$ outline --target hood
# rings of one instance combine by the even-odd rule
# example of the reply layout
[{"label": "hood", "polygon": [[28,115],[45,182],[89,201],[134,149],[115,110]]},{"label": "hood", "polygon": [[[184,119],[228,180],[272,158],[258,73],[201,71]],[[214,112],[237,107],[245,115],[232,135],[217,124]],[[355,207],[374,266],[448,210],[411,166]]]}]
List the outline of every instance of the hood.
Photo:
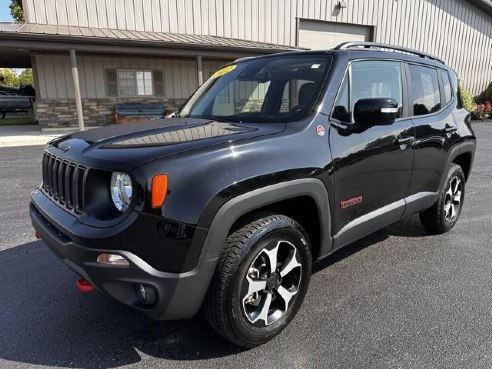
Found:
[{"label": "hood", "polygon": [[178,118],[171,118],[122,124],[77,132],[55,139],[48,144],[48,150],[57,156],[93,167],[108,168],[115,170],[130,170],[137,166],[149,161],[187,151],[230,142],[279,133],[285,129],[285,124],[271,123],[233,123],[202,119]]}]

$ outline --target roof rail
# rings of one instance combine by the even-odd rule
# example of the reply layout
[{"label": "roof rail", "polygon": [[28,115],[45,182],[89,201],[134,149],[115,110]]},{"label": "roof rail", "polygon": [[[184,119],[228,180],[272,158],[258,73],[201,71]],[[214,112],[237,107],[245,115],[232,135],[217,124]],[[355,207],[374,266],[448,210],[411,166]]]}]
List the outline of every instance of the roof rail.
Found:
[{"label": "roof rail", "polygon": [[411,54],[419,56],[423,58],[427,58],[441,62],[443,64],[445,64],[443,60],[428,54],[419,51],[414,49],[398,46],[391,45],[382,43],[368,42],[360,41],[358,42],[345,42],[340,44],[333,48],[333,50],[340,50],[352,48],[371,48],[391,50],[399,52]]}]

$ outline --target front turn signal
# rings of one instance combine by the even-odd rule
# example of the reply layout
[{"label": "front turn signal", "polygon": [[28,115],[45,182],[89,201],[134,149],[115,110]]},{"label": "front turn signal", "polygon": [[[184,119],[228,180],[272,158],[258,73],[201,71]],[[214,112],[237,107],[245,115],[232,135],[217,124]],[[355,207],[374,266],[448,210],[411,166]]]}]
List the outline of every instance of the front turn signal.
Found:
[{"label": "front turn signal", "polygon": [[152,180],[151,193],[151,202],[152,208],[159,208],[163,205],[165,198],[167,194],[168,184],[168,180],[167,175],[163,174],[159,174],[154,176]]}]

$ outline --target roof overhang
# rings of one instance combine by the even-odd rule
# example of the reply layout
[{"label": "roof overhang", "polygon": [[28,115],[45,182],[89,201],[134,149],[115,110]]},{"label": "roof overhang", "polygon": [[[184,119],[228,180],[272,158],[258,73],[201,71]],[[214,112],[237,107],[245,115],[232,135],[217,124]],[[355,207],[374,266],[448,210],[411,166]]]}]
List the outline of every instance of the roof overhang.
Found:
[{"label": "roof overhang", "polygon": [[256,55],[261,55],[300,49],[287,46],[210,36],[128,31],[60,26],[13,23],[0,23],[0,66],[11,66],[20,67],[30,64],[29,53],[42,52],[68,52],[71,48],[82,53],[105,54],[186,57],[195,57],[199,55],[208,58],[215,58],[234,59]]}]

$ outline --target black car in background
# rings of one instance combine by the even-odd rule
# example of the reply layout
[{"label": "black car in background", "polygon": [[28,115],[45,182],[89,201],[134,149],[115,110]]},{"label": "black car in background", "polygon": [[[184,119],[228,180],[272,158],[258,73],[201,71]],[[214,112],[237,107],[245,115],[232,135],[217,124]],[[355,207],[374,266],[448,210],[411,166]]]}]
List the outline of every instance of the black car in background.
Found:
[{"label": "black car in background", "polygon": [[239,60],[220,69],[190,97],[174,118],[107,127],[68,135],[49,142],[42,158],[43,183],[33,192],[30,213],[36,233],[79,277],[78,288],[86,291],[96,288],[156,319],[190,318],[202,308],[211,326],[227,339],[246,348],[269,341],[289,323],[299,309],[307,291],[313,263],[333,253],[337,249],[411,214],[419,213],[423,227],[433,233],[448,232],[458,221],[477,143],[458,95],[458,77],[442,61],[417,51],[373,43],[344,43],[332,50],[293,52]]}]

